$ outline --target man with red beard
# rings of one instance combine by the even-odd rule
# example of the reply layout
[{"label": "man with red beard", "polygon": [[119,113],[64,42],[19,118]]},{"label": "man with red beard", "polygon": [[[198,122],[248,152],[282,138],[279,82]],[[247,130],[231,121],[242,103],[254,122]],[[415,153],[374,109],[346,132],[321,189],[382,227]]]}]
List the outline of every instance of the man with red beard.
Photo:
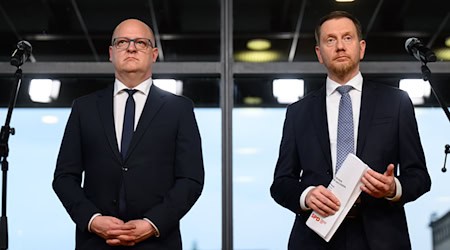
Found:
[{"label": "man with red beard", "polygon": [[[322,18],[316,28],[315,35],[317,44],[315,49],[319,62],[327,68],[327,78],[324,86],[288,107],[279,154],[271,190],[271,194],[275,201],[296,214],[296,219],[290,236],[288,249],[317,250],[407,250],[411,248],[404,208],[405,203],[415,200],[430,189],[431,181],[427,170],[414,112],[414,108],[407,94],[399,89],[364,80],[359,69],[359,62],[364,56],[366,43],[362,38],[361,26],[358,20],[347,12],[335,11]],[[325,217],[335,214],[341,206],[340,202],[327,187],[349,153],[355,154],[371,168],[362,177],[362,193],[331,240],[326,242],[305,224],[312,211]]]}]

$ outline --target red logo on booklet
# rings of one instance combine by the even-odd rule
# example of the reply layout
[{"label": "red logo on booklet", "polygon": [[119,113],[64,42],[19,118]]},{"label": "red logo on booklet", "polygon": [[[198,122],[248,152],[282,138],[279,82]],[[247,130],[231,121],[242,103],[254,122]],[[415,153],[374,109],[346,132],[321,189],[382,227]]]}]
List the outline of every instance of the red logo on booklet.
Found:
[{"label": "red logo on booklet", "polygon": [[315,220],[321,224],[326,224],[326,221],[325,221],[314,213],[311,213],[311,218]]}]

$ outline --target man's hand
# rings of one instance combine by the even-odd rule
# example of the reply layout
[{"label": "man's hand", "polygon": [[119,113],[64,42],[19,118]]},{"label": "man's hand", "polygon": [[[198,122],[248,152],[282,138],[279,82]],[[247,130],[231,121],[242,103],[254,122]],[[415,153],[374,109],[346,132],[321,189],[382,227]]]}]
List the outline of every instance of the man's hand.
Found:
[{"label": "man's hand", "polygon": [[339,210],[340,204],[339,200],[335,196],[331,191],[324,187],[325,186],[320,185],[312,189],[306,196],[305,201],[306,205],[320,215],[326,217],[335,214]]},{"label": "man's hand", "polygon": [[133,229],[129,230],[124,230],[120,229],[108,231],[112,235],[116,235],[116,237],[106,240],[107,244],[114,246],[120,245],[127,246],[132,246],[142,241],[146,240],[146,239],[155,235],[156,231],[152,225],[148,222],[142,219],[140,220],[131,220],[124,224]]},{"label": "man's hand", "polygon": [[[132,224],[126,224],[121,220],[117,218],[109,216],[98,216],[93,219],[91,226],[91,231],[106,240],[109,245],[108,241],[112,241],[111,245],[115,246],[118,245],[122,245],[120,240],[114,240],[118,237],[124,235],[128,235],[132,233],[136,226]],[[130,238],[130,241],[135,240]]]},{"label": "man's hand", "polygon": [[368,170],[363,176],[361,182],[362,180],[363,185],[361,188],[362,191],[376,198],[380,198],[389,197],[391,198],[395,196],[396,191],[396,187],[394,177],[394,164],[389,164],[386,171],[382,174],[372,170]]}]

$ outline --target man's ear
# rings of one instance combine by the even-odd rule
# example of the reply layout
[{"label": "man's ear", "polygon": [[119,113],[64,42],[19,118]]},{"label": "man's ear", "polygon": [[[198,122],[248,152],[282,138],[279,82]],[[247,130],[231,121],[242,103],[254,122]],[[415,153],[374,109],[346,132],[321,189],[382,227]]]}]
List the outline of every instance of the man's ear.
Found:
[{"label": "man's ear", "polygon": [[109,46],[109,61],[112,62],[112,48],[113,50],[112,46]]},{"label": "man's ear", "polygon": [[362,40],[358,43],[360,43],[360,59],[361,61],[364,57],[365,53],[366,44],[365,40]]},{"label": "man's ear", "polygon": [[315,47],[315,51],[319,62],[322,64],[323,64],[323,62],[321,54],[320,48],[317,44]]}]

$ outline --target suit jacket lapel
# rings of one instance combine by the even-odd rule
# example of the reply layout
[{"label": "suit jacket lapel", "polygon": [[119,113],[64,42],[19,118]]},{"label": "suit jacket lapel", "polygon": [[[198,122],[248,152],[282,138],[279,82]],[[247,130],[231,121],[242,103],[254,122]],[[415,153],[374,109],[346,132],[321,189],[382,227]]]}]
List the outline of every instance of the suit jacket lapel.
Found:
[{"label": "suit jacket lapel", "polygon": [[314,93],[314,99],[313,104],[311,108],[312,119],[315,127],[316,135],[317,136],[326,160],[328,164],[328,169],[330,170],[332,169],[331,158],[331,153],[328,127],[326,105],[326,89],[324,85],[320,90]]},{"label": "suit jacket lapel", "polygon": [[365,144],[367,136],[373,117],[374,109],[377,98],[376,86],[367,82],[363,82],[362,92],[361,103],[359,123],[357,143],[357,149],[356,153],[359,157],[363,151]]},{"label": "suit jacket lapel", "polygon": [[121,158],[117,143],[117,139],[115,131],[114,119],[113,104],[113,85],[111,85],[103,91],[100,92],[99,97],[97,102],[98,106],[99,115],[107,138],[111,148],[114,154],[119,161],[121,161]]},{"label": "suit jacket lapel", "polygon": [[167,93],[159,88],[152,84],[145,104],[137,126],[132,138],[127,154],[126,159],[130,155],[143,136],[143,135],[153,119],[165,102],[164,97]]}]

